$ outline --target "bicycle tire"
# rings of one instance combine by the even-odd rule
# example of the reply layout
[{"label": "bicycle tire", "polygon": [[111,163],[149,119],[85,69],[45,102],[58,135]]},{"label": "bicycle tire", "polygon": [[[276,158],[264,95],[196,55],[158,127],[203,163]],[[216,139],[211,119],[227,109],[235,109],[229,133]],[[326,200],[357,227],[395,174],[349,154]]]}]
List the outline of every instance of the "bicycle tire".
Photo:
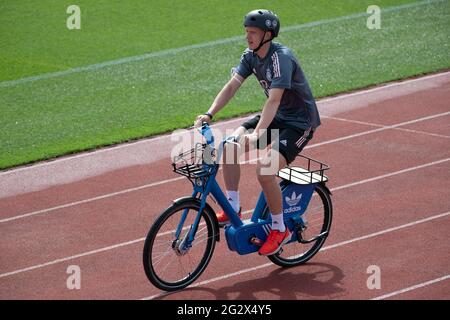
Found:
[{"label": "bicycle tire", "polygon": [[[215,224],[215,213],[208,207],[204,208],[201,214],[200,226],[202,219],[205,223],[207,232],[205,249],[199,262],[192,272],[190,272],[184,277],[178,280],[172,280],[164,279],[161,274],[155,271],[155,260],[152,254],[154,251],[155,240],[158,236],[159,232],[167,221],[177,213],[181,212],[186,209],[190,209],[188,215],[191,214],[191,217],[196,216],[200,207],[200,201],[194,198],[190,198],[176,203],[166,209],[157,219],[150,229],[145,240],[143,252],[143,264],[146,275],[150,282],[157,288],[167,291],[174,291],[182,289],[188,286],[198,278],[206,268],[212,257],[215,247],[215,243],[217,238],[218,228]],[[177,256],[173,246],[174,242],[172,242],[167,249],[168,254],[172,254]],[[192,248],[194,247],[196,239],[194,240]],[[191,249],[185,254],[189,255]],[[181,221],[176,219],[173,221]],[[172,240],[175,241],[175,236]]]},{"label": "bicycle tire", "polygon": [[[284,250],[268,257],[273,263],[282,267],[292,267],[304,264],[314,256],[320,249],[323,245],[327,237],[327,236],[320,238],[306,251],[295,257],[290,256],[286,257],[280,255],[285,254]],[[332,201],[328,190],[323,184],[317,184],[313,194],[316,193],[323,205],[323,222],[319,233],[325,232],[329,233],[331,226],[333,212]],[[303,246],[305,245],[296,241],[287,244],[286,246],[291,249],[291,246]],[[270,214],[267,205],[263,212],[263,218]],[[304,214],[308,214],[308,210]]]}]

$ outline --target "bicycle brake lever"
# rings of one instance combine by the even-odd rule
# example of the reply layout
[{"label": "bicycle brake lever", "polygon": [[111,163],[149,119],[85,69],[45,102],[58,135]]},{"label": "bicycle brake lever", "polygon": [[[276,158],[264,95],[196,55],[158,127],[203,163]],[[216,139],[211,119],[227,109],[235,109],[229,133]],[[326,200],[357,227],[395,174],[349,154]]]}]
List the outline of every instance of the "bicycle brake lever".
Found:
[{"label": "bicycle brake lever", "polygon": [[238,136],[230,136],[225,139],[225,143],[228,143],[238,145],[236,146],[240,147],[239,141],[238,143],[240,137]]}]

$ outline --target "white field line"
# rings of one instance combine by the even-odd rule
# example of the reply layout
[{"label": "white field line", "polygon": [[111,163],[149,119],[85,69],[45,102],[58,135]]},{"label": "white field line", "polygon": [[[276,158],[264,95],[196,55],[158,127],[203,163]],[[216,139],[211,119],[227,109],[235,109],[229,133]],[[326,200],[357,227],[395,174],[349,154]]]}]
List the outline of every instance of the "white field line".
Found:
[{"label": "white field line", "polygon": [[[141,238],[113,245],[71,256],[58,259],[44,263],[13,271],[1,274],[0,273],[0,278],[9,276],[28,271],[48,266],[78,258],[102,252],[114,249],[139,242],[145,240],[145,238]],[[398,174],[407,172],[419,169],[436,164],[445,162],[450,160],[450,158],[449,158],[433,162],[419,166],[410,168],[403,170],[380,176],[351,183],[337,187],[330,190],[335,191],[374,181],[390,177]],[[426,219],[432,219],[431,217]],[[449,214],[445,213],[444,215]],[[245,213],[249,211],[243,212]]]},{"label": "white field line", "polygon": [[441,277],[412,286],[402,289],[386,294],[370,299],[372,300],[382,300],[388,298],[407,292],[422,288],[429,285],[450,279],[450,274],[445,276]]},{"label": "white field line", "polygon": [[[153,58],[167,56],[191,50],[216,46],[244,40],[244,36],[235,36],[229,38],[221,39],[183,47],[170,49],[139,55],[122,58],[85,66],[72,68],[67,70],[49,73],[13,80],[0,82],[0,88],[5,87],[11,87],[31,82],[65,76],[73,74],[98,70],[107,67],[141,61]],[[282,33],[304,29],[362,17],[369,16],[369,14],[365,12],[358,13],[340,17],[315,21],[303,24],[294,25],[286,27],[281,30]],[[382,13],[395,12],[410,8],[422,6],[445,1],[447,0],[427,0],[396,6],[390,7],[381,10]]]},{"label": "white field line", "polygon": [[[80,158],[89,157],[99,154],[128,147],[151,142],[156,142],[165,139],[169,139],[171,134],[160,135],[160,136],[142,139],[132,142],[119,144],[114,146],[105,147],[98,150],[88,151],[80,153],[75,155],[71,155],[52,160],[17,168],[7,169],[0,172],[0,176],[27,170],[32,170],[36,168],[52,165],[61,162],[69,161]],[[417,82],[430,80],[436,78],[448,76],[450,71],[449,71],[416,78],[386,84],[382,84],[374,88],[344,94],[332,97],[321,99],[317,101],[319,109],[322,104],[323,104],[367,94],[403,86]],[[245,116],[219,122],[212,125],[213,128],[219,125],[226,125],[237,122],[238,123],[242,123],[244,119],[252,115],[247,115]],[[330,116],[321,115],[321,117],[328,117]]]},{"label": "white field line", "polygon": [[[164,180],[132,188],[126,189],[120,191],[99,196],[57,206],[27,213],[6,218],[0,220],[0,223],[3,223],[20,219],[40,214],[44,214],[53,211],[70,207],[87,203],[112,197],[156,186],[184,179],[184,176],[175,178]],[[404,125],[448,115],[450,114],[450,112],[447,112],[438,114],[400,123],[395,125],[387,126],[350,135],[310,145],[305,147],[305,150],[328,144],[342,141],[365,135],[382,131],[399,127]],[[252,160],[251,162],[256,160]]]},{"label": "white field line", "polygon": [[[445,217],[450,215],[450,211],[444,213],[435,215],[422,219],[398,226],[386,229],[373,233],[358,237],[345,241],[340,242],[332,245],[326,246],[320,250],[320,252],[344,246],[355,242],[364,240],[382,235],[402,229],[413,226],[433,220]],[[272,262],[245,269],[232,273],[227,274],[197,283],[194,284],[188,287],[190,288],[197,287],[205,285],[222,280],[224,280],[260,269],[272,266],[274,266]],[[168,293],[162,293],[147,297],[141,299],[143,300],[149,300],[166,295]]]}]

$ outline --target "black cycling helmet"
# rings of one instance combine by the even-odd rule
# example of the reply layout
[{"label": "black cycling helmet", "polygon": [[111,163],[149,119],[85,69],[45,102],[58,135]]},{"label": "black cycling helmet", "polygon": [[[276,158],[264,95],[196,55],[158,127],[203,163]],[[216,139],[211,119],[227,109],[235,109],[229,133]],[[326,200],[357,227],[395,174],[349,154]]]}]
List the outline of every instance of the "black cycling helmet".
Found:
[{"label": "black cycling helmet", "polygon": [[256,27],[261,29],[267,32],[268,31],[272,31],[272,39],[278,36],[280,28],[280,23],[279,19],[276,14],[271,11],[264,9],[259,9],[249,12],[244,18],[244,27]]}]

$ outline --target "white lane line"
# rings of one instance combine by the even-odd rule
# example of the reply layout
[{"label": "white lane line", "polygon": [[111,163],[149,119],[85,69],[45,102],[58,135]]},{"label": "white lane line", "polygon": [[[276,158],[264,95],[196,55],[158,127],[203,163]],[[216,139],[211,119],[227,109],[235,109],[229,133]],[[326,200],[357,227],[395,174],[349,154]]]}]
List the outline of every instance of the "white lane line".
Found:
[{"label": "white lane line", "polygon": [[[98,150],[87,151],[79,154],[66,156],[30,165],[26,165],[22,167],[7,169],[0,171],[0,176],[27,170],[33,170],[40,167],[52,165],[58,163],[86,157],[91,157],[103,153],[130,147],[145,143],[152,143],[164,139],[170,139],[170,135],[166,134],[150,138],[140,139],[141,140],[104,147]],[[433,74],[423,77],[390,83],[380,85],[374,88],[339,95],[332,97],[317,100],[319,110],[323,103],[324,104],[361,95],[366,95],[375,92],[407,85],[417,82],[424,81],[440,77],[445,77],[450,75],[450,71],[441,73]],[[255,113],[234,119],[221,121],[213,124],[213,128],[220,125],[227,125],[235,122],[242,123],[244,118],[246,118],[259,113]],[[321,115],[322,118],[327,116]]]},{"label": "white lane line", "polygon": [[[361,121],[342,118],[331,116],[321,116],[321,118],[325,118],[333,120],[357,124],[382,128],[386,128],[388,126],[375,123]],[[426,135],[427,135],[435,137],[445,138],[450,139],[450,136],[432,133],[424,131],[410,129],[398,127],[394,128],[391,129],[395,130]]]},{"label": "white lane line", "polygon": [[[130,63],[179,53],[195,49],[198,49],[216,46],[244,40],[244,36],[241,35],[228,38],[211,41],[178,48],[174,48],[140,55],[132,56],[80,67],[76,67],[71,69],[49,73],[13,80],[0,82],[0,88],[4,87],[5,88],[20,85],[25,83],[48,79],[84,72],[95,71],[107,67]],[[357,18],[368,16],[369,14],[365,12],[358,13],[340,17],[315,21],[303,24],[294,25],[282,28],[282,33],[304,29]],[[446,1],[444,0],[426,0],[397,6],[389,7],[380,11],[384,13],[394,12],[406,9]]]},{"label": "white lane line", "polygon": [[[332,245],[327,246],[321,249],[320,252],[340,247],[356,242],[379,236],[388,233],[430,221],[448,216],[450,215],[450,211],[444,213],[435,215],[395,227],[383,230],[363,236],[355,238]],[[273,263],[267,263],[265,264],[246,269],[241,270],[237,272],[227,274],[197,283],[196,283],[188,287],[191,288],[206,285],[218,281],[227,279],[267,267],[274,266]],[[168,293],[162,293],[154,295],[147,297],[141,299],[143,300],[149,300],[166,295]]]},{"label": "white lane line", "polygon": [[44,263],[25,268],[6,273],[0,274],[0,278],[6,277],[17,274],[41,268],[70,260],[87,256],[107,251],[126,246],[140,242],[144,241],[146,238],[141,238],[133,240],[127,242],[123,242],[118,244],[90,251],[75,255],[58,259]]},{"label": "white lane line", "polygon": [[339,247],[358,241],[364,240],[391,232],[392,232],[405,228],[413,226],[433,220],[445,217],[449,215],[450,215],[450,211],[447,211],[447,212],[435,215],[398,226],[390,228],[377,232],[367,235],[355,238],[335,244],[327,246],[323,249],[321,250],[326,250],[335,248]]},{"label": "white lane line", "polygon": [[[167,179],[133,188],[128,189],[96,197],[78,201],[62,205],[40,210],[19,215],[14,216],[0,220],[0,223],[3,223],[20,219],[40,214],[44,214],[53,211],[66,208],[91,202],[104,199],[123,194],[168,183],[184,179],[184,177],[179,177],[177,178]],[[351,139],[365,135],[382,131],[395,128],[402,125],[414,123],[439,117],[449,115],[450,111],[448,112],[442,113],[404,122],[394,125],[387,126],[342,137],[314,144],[305,147],[306,150],[320,146],[333,143]],[[250,162],[255,161],[255,159],[248,161]],[[442,161],[447,161],[446,159]]]},{"label": "white lane line", "polygon": [[436,137],[450,139],[450,136],[439,134],[432,133],[424,131],[416,130],[412,129],[400,128],[394,128],[394,130],[397,130],[412,133],[426,135],[434,137]]},{"label": "white lane line", "polygon": [[341,99],[339,98],[353,97],[361,95],[365,95],[376,92],[385,90],[386,89],[394,88],[405,84],[409,84],[417,82],[424,80],[428,80],[439,77],[444,77],[449,75],[450,71],[446,71],[438,73],[427,75],[422,77],[404,80],[395,81],[390,83],[385,84],[381,84],[373,88],[347,93],[342,94],[332,97],[322,99],[319,101],[325,103],[330,102]]},{"label": "white lane line", "polygon": [[450,274],[445,276],[435,279],[412,286],[396,291],[386,294],[370,299],[372,300],[381,300],[407,292],[422,288],[429,285],[450,279]]},{"label": "white lane line", "polygon": [[447,159],[443,159],[436,161],[413,167],[386,174],[371,178],[365,179],[360,181],[337,187],[330,189],[332,191],[337,191],[343,189],[348,188],[366,183],[375,181],[401,174],[409,172],[416,170],[422,169],[426,167],[432,166],[443,163],[449,161],[450,161],[450,158],[445,158]]},{"label": "white lane line", "polygon": [[[129,244],[135,243],[144,240],[144,238],[139,238],[141,239],[132,240],[128,242],[121,243],[91,251],[73,256],[63,258],[52,261],[34,266],[10,272],[4,274],[0,274],[0,278],[7,276],[12,275],[31,270],[47,266],[66,261],[76,258],[81,257],[92,254],[113,249]],[[385,178],[395,175],[399,174],[398,171],[392,173],[356,182],[333,188],[331,191],[335,191],[366,183]],[[414,170],[423,168],[424,166],[431,165],[431,163],[403,170],[401,170],[402,173]],[[432,162],[432,164],[441,163],[450,160],[450,157],[436,162]],[[249,212],[254,209],[252,209],[247,211],[243,213]]]},{"label": "white lane line", "polygon": [[[383,126],[383,127],[354,134],[334,139],[315,144],[310,147],[315,147],[332,143],[343,141],[357,137],[379,132],[391,129],[394,129],[402,126],[411,124],[416,123],[422,121],[433,119],[439,117],[450,115],[450,111],[446,112],[429,116],[400,123],[393,125]],[[308,149],[308,146],[306,146],[305,149]]]},{"label": "white lane line", "polygon": [[368,122],[356,120],[354,120],[342,118],[331,116],[321,116],[321,118],[329,119],[339,121],[346,122],[354,124],[360,124],[362,125],[375,127],[384,128],[387,126],[385,125],[384,125]]},{"label": "white lane line", "polygon": [[126,189],[120,191],[99,196],[91,198],[70,203],[49,208],[28,213],[7,218],[0,220],[0,223],[8,222],[40,214],[46,213],[57,210],[71,207],[91,202],[108,198],[148,188],[156,186],[163,184],[180,180],[185,179],[182,175],[181,177],[174,178],[160,181],[153,183],[144,185],[137,187]]}]

